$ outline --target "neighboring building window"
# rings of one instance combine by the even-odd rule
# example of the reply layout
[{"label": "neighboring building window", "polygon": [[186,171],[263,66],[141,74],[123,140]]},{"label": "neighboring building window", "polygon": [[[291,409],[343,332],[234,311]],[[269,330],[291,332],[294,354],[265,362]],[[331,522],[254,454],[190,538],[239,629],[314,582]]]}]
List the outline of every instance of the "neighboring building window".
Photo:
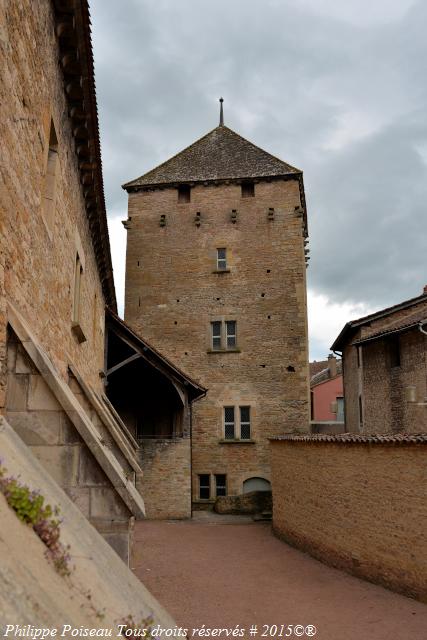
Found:
[{"label": "neighboring building window", "polygon": [[342,397],[337,397],[337,408],[336,421],[339,422],[344,422],[344,398]]},{"label": "neighboring building window", "polygon": [[215,479],[216,497],[225,496],[227,495],[226,482],[226,475],[224,474],[215,474]]},{"label": "neighboring building window", "polygon": [[221,328],[222,324],[220,321],[216,321],[211,323],[212,337],[212,348],[213,350],[217,350],[221,349],[222,344],[221,335]]},{"label": "neighboring building window", "polygon": [[191,198],[191,187],[187,185],[182,185],[178,187],[178,202],[181,203],[186,203],[190,202]]},{"label": "neighboring building window", "polygon": [[199,477],[199,499],[210,499],[210,475],[208,474],[200,474]]},{"label": "neighboring building window", "polygon": [[49,144],[46,171],[44,179],[42,207],[44,219],[49,230],[51,230],[54,220],[56,187],[58,168],[58,141],[53,121],[51,120],[49,139]]},{"label": "neighboring building window", "polygon": [[227,350],[235,350],[237,347],[237,321],[213,321],[211,324],[211,338],[212,350],[226,351]]},{"label": "neighboring building window", "polygon": [[389,341],[390,365],[392,368],[401,366],[400,341],[399,336],[390,338]]},{"label": "neighboring building window", "polygon": [[361,365],[361,346],[357,346],[356,348],[357,356],[357,367],[359,368]]},{"label": "neighboring building window", "polygon": [[226,248],[218,248],[217,251],[217,269],[220,270],[225,270],[227,269]]},{"label": "neighboring building window", "polygon": [[224,435],[225,439],[235,439],[235,413],[234,406],[230,407],[224,407]]},{"label": "neighboring building window", "polygon": [[236,408],[233,406],[226,406],[224,409],[224,440],[234,440],[238,439],[243,440],[251,440],[250,406],[242,406],[238,407],[239,424],[236,424]]},{"label": "neighboring building window", "polygon": [[255,193],[255,186],[253,182],[243,182],[241,186],[241,193],[243,198],[248,197],[254,197]]},{"label": "neighboring building window", "polygon": [[236,335],[236,321],[227,321],[225,322],[226,328],[226,348],[228,349],[235,348],[237,344]]}]

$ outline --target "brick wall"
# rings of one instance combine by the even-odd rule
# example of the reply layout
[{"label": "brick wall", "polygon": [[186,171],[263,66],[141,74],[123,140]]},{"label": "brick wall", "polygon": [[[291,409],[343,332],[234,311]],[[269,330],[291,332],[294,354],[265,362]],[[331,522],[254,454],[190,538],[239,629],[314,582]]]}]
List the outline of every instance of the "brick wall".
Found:
[{"label": "brick wall", "polygon": [[327,442],[272,441],[273,526],[276,535],[326,563],[410,596],[427,601],[427,511],[425,498],[427,490],[426,464],[427,460],[427,444],[401,443],[396,444]]},{"label": "brick wall", "polygon": [[[14,341],[13,336],[8,342],[8,380],[5,411],[8,422],[32,451],[54,480],[64,491],[125,561],[129,560],[130,534],[133,521],[129,510],[79,434],[63,409],[25,352],[19,341]],[[114,456],[128,474],[129,480],[134,475],[132,469],[105,428],[94,413],[76,381],[72,380],[70,386],[99,431],[99,438]]]},{"label": "brick wall", "polygon": [[[91,240],[80,181],[79,169],[64,90],[53,18],[53,4],[47,0],[36,3],[24,0],[20,2],[7,2],[4,11],[5,22],[0,43],[3,56],[0,90],[0,134],[2,158],[2,176],[0,234],[0,281],[4,279],[6,297],[21,311],[61,375],[65,378],[68,362],[73,362],[88,382],[100,387],[98,372],[103,364],[104,300]],[[54,209],[51,216],[46,214],[43,198],[46,174],[51,120],[54,124],[58,141],[58,162]],[[88,341],[80,344],[71,331],[75,262],[78,249],[84,267],[81,296],[81,324]],[[0,309],[0,355],[4,362],[5,319]],[[0,410],[4,404],[0,388]]]},{"label": "brick wall", "polygon": [[144,473],[138,487],[144,497],[147,519],[183,519],[191,517],[191,450],[189,437],[160,440],[140,440],[140,462]]},{"label": "brick wall", "polygon": [[[152,343],[209,390],[206,398],[196,403],[193,410],[193,489],[197,497],[198,474],[227,474],[229,493],[241,493],[244,480],[252,476],[270,478],[268,437],[286,432],[308,430],[309,405],[304,247],[301,217],[296,214],[295,207],[300,205],[298,181],[257,182],[254,197],[243,198],[238,184],[195,186],[191,192],[191,203],[177,203],[177,189],[168,188],[130,193],[129,198],[129,213],[126,276],[125,319]],[[251,406],[253,443],[218,443],[223,437],[223,409],[225,405]],[[210,321],[223,319],[237,320],[238,352],[210,353]],[[229,273],[216,273],[216,250],[220,247],[227,247]],[[231,209],[237,209],[237,224],[230,221]],[[267,219],[269,207],[274,207],[274,222]],[[195,212],[200,212],[201,223],[199,227],[194,224]],[[165,215],[166,227],[159,224],[161,215]]]}]

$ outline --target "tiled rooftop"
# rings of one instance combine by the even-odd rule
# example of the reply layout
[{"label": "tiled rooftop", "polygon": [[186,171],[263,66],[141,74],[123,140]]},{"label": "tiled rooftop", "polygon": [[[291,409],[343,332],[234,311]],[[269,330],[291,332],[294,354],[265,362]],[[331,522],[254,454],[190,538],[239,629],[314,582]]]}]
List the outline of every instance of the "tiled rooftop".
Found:
[{"label": "tiled rooftop", "polygon": [[123,185],[126,190],[140,187],[167,184],[202,182],[207,181],[211,182],[229,179],[245,179],[294,175],[299,176],[301,171],[268,153],[245,139],[224,125],[220,125],[185,149],[162,164],[142,176]]}]

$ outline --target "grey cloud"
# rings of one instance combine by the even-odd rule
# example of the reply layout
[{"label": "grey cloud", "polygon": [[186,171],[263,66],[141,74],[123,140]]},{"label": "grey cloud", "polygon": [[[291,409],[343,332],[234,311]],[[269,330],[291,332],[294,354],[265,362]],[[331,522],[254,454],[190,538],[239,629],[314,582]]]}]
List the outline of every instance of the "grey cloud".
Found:
[{"label": "grey cloud", "polygon": [[[92,1],[95,61],[107,200],[109,213],[126,217],[126,196],[119,184],[140,175],[177,152],[218,124],[218,96],[225,95],[226,124],[262,147],[305,171],[312,256],[309,272],[309,285],[337,302],[349,301],[381,306],[417,294],[427,277],[425,270],[427,166],[417,149],[427,144],[426,115],[427,100],[426,77],[427,47],[425,33],[427,6],[421,1],[396,14],[399,19],[353,21],[337,19],[336,12],[313,14],[314,9],[302,3],[259,0],[208,1],[190,0],[127,1],[126,5],[110,0]],[[402,5],[390,0],[388,7]],[[358,1],[353,1],[356,15]]]}]

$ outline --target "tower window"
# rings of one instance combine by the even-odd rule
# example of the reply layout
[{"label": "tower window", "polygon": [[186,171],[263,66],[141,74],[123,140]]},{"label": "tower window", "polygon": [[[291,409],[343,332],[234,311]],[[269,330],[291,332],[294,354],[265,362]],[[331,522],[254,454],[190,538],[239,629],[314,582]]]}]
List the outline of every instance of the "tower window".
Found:
[{"label": "tower window", "polygon": [[251,439],[250,413],[250,406],[240,406],[240,435],[241,439]]},{"label": "tower window", "polygon": [[227,321],[225,322],[226,328],[226,345],[227,349],[234,348],[235,348],[237,343],[236,338],[236,321]]},{"label": "tower window", "polygon": [[199,477],[199,499],[210,499],[210,475],[208,474],[200,474]]},{"label": "tower window", "polygon": [[242,406],[238,407],[230,406],[223,407],[224,413],[224,440],[251,440],[251,435],[250,406]]},{"label": "tower window", "polygon": [[215,474],[215,479],[216,497],[222,496],[226,496],[227,494],[226,483],[226,475],[224,474]]},{"label": "tower window", "polygon": [[255,186],[253,182],[243,182],[241,185],[241,194],[243,198],[250,197],[254,197],[255,193]]},{"label": "tower window", "polygon": [[221,349],[221,327],[222,323],[218,321],[216,321],[211,323],[212,337],[212,349],[216,350]]},{"label": "tower window", "polygon": [[186,203],[190,202],[191,198],[191,187],[187,185],[180,185],[178,188],[178,203]]},{"label": "tower window", "polygon": [[235,439],[235,413],[234,406],[230,407],[224,407],[224,435],[225,439]]},{"label": "tower window", "polygon": [[218,248],[217,251],[217,269],[220,270],[225,270],[227,269],[227,265],[226,248]]},{"label": "tower window", "polygon": [[224,351],[228,350],[233,351],[237,350],[237,322],[233,320],[223,322],[221,321],[215,321],[211,322],[211,349],[215,351]]}]

